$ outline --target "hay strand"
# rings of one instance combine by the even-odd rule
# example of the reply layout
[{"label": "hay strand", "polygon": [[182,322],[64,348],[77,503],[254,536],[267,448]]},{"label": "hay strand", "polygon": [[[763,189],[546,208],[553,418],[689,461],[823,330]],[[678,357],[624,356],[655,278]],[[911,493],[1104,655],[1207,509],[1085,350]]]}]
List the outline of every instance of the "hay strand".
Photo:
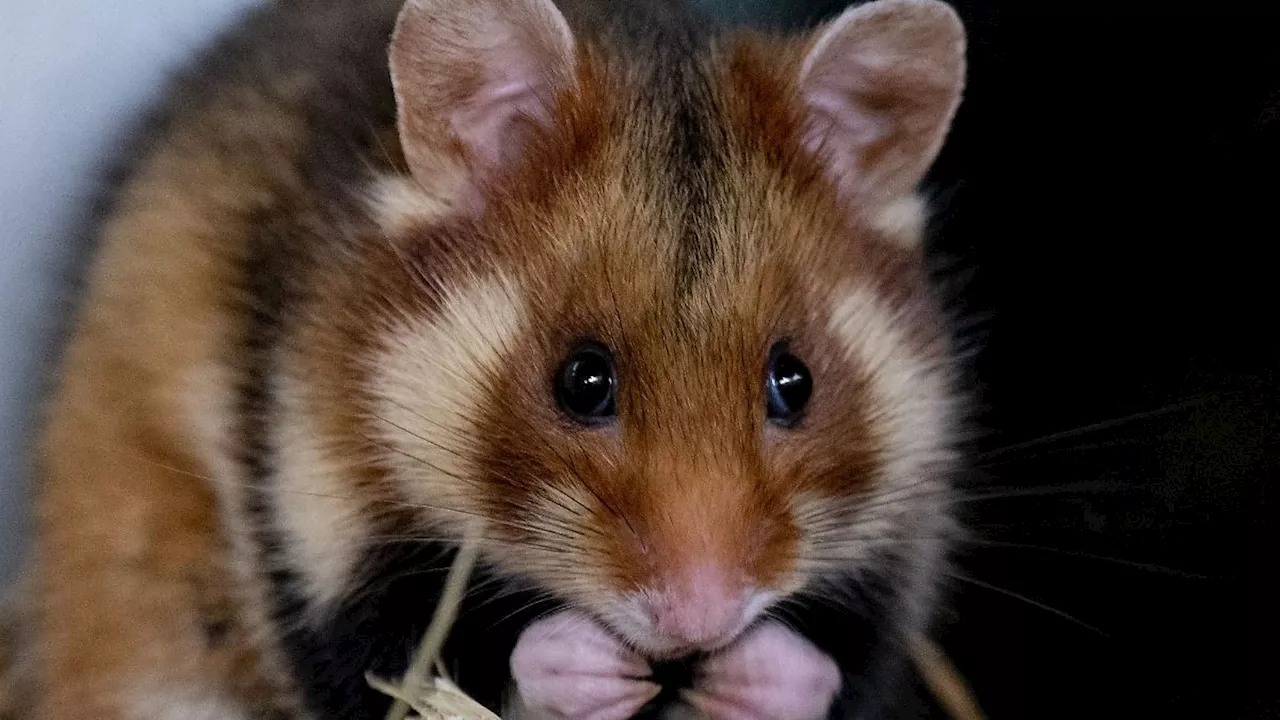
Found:
[{"label": "hay strand", "polygon": [[[407,671],[398,685],[368,674],[365,678],[371,687],[395,699],[387,715],[386,720],[405,720],[411,710],[425,720],[500,720],[497,716],[469,697],[444,676],[440,653],[457,616],[478,552],[481,528],[473,527],[460,547],[451,566],[433,616]],[[430,676],[433,666],[441,671],[437,677]]]},{"label": "hay strand", "polygon": [[943,709],[955,720],[986,720],[972,692],[962,676],[939,646],[928,638],[917,636],[911,641],[911,655],[921,675],[929,689]]}]

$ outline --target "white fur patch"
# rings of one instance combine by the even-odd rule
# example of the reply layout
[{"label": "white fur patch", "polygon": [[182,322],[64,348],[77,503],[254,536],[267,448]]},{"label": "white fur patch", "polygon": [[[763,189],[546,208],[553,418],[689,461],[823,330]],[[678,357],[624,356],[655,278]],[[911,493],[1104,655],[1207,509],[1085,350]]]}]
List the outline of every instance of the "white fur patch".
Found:
[{"label": "white fur patch", "polygon": [[499,273],[456,286],[445,298],[436,314],[404,318],[385,332],[381,350],[372,359],[372,384],[370,391],[382,422],[375,421],[380,441],[393,450],[383,456],[411,500],[422,505],[424,514],[441,526],[460,533],[472,513],[476,513],[472,460],[478,407],[493,376],[507,362],[505,350],[523,325],[525,310],[519,289]]},{"label": "white fur patch", "polygon": [[189,437],[198,454],[198,458],[209,470],[221,504],[224,518],[236,515],[242,506],[239,501],[239,485],[232,480],[238,474],[231,450],[234,411],[231,406],[234,395],[232,373],[222,366],[211,364],[193,369],[186,377],[182,393],[183,408],[191,429]]},{"label": "white fur patch", "polygon": [[378,178],[369,190],[369,205],[374,218],[383,232],[389,235],[398,235],[413,226],[432,222],[447,214],[456,202],[456,198],[444,197],[429,192],[410,176],[387,175]]},{"label": "white fur patch", "polygon": [[137,685],[124,696],[124,716],[136,720],[248,720],[250,716],[241,705],[225,693],[213,688],[155,679]]},{"label": "white fur patch", "polygon": [[919,246],[923,238],[927,207],[925,201],[917,195],[908,195],[888,204],[873,217],[874,226],[896,245],[911,250]]},{"label": "white fur patch", "polygon": [[[259,598],[255,589],[261,581],[256,560],[257,554],[250,522],[244,508],[245,483],[240,466],[234,455],[236,442],[233,436],[234,412],[232,405],[235,396],[232,372],[226,366],[211,364],[193,370],[187,377],[183,397],[191,429],[191,443],[209,473],[218,501],[220,519],[232,545],[232,570],[243,589],[241,596],[251,600]],[[250,602],[247,606],[257,624],[265,620],[265,614],[256,612],[261,606],[261,602]]]},{"label": "white fur patch", "polygon": [[944,358],[923,358],[914,353],[900,324],[905,321],[888,310],[870,287],[855,284],[833,308],[828,328],[845,342],[849,357],[869,376],[871,383],[871,426],[884,434],[888,451],[887,466],[883,475],[884,482],[900,486],[912,482],[924,465],[949,457],[952,426],[952,403]]},{"label": "white fur patch", "polygon": [[[881,471],[868,498],[852,498],[855,522],[851,526],[810,529],[834,542],[833,551],[856,564],[877,548],[891,545],[912,547],[908,581],[919,591],[906,594],[907,601],[923,604],[945,546],[945,535],[952,525],[947,510],[949,499],[949,478],[941,471],[953,463],[954,404],[945,357],[925,358],[914,352],[902,327],[909,319],[894,315],[867,285],[853,285],[833,308],[828,325],[831,332],[845,343],[849,359],[869,375],[871,389],[869,425],[885,449]],[[796,512],[798,518],[832,501],[799,497]]]},{"label": "white fur patch", "polygon": [[352,580],[355,566],[371,530],[363,505],[350,481],[352,470],[326,446],[322,434],[313,421],[315,410],[307,407],[308,400],[304,383],[291,376],[282,376],[276,385],[281,411],[279,422],[274,423],[272,445],[277,449],[279,465],[270,488],[278,522],[284,534],[284,552],[291,566],[301,577],[307,595],[321,609],[339,599]]}]

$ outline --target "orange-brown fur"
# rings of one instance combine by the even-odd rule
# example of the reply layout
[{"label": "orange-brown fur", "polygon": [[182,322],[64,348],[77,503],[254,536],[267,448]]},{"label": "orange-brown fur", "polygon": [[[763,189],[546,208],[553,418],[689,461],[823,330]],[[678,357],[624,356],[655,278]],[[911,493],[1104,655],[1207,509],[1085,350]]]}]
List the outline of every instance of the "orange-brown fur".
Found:
[{"label": "orange-brown fur", "polygon": [[30,677],[33,663],[29,647],[31,634],[30,601],[23,592],[15,592],[11,598],[6,592],[0,605],[0,720],[18,720],[29,716],[34,702],[34,685]]},{"label": "orange-brown fur", "polygon": [[180,688],[187,683],[269,704],[287,701],[270,659],[259,651],[260,622],[235,589],[246,579],[234,571],[227,526],[221,518],[205,449],[211,440],[191,414],[219,410],[190,406],[211,385],[217,394],[228,347],[236,335],[237,276],[255,211],[296,200],[298,155],[306,129],[298,102],[306,79],[284,76],[268,87],[225,87],[213,98],[188,90],[174,102],[199,103],[164,125],[115,201],[115,210],[101,231],[101,243],[46,419],[40,446],[35,561],[37,696],[36,718],[124,718],[122,706],[138,681]]},{"label": "orange-brown fur", "polygon": [[[103,246],[91,277],[83,311],[63,366],[41,445],[37,543],[42,717],[117,717],[114,694],[127,693],[133,670],[162,671],[158,682],[237,683],[259,662],[238,619],[226,538],[222,535],[208,466],[195,448],[185,402],[195,370],[217,367],[230,329],[227,314],[233,261],[240,254],[247,214],[256,204],[272,202],[273,176],[288,175],[288,149],[302,128],[279,108],[253,98],[187,123],[162,140],[124,192],[118,210],[103,232]],[[207,143],[231,123],[247,122],[280,153],[263,156],[246,150],[221,158]],[[215,651],[204,651],[207,624],[230,622],[231,638]],[[218,188],[218,193],[174,192],[179,188]]]}]

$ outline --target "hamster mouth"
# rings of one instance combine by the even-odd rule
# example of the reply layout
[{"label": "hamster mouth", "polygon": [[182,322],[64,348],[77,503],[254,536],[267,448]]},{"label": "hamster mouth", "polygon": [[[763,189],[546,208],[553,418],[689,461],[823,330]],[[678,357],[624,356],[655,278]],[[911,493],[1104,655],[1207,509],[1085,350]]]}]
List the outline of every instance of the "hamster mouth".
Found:
[{"label": "hamster mouth", "polygon": [[649,662],[652,672],[650,680],[662,688],[631,720],[655,720],[663,716],[664,709],[674,706],[682,702],[682,694],[686,691],[694,688],[697,677],[697,668],[706,657],[706,653],[699,652],[677,659]]},{"label": "hamster mouth", "polygon": [[[700,607],[693,611],[693,623],[667,622],[670,617],[663,617],[661,605],[656,612],[652,594],[643,592],[625,596],[601,613],[596,617],[610,633],[618,637],[640,655],[657,662],[676,661],[690,656],[713,653],[730,646],[763,616],[765,610],[777,600],[776,592],[753,589],[710,613]],[[700,623],[700,613],[709,616],[713,621]],[[677,617],[678,622],[687,618]]]}]

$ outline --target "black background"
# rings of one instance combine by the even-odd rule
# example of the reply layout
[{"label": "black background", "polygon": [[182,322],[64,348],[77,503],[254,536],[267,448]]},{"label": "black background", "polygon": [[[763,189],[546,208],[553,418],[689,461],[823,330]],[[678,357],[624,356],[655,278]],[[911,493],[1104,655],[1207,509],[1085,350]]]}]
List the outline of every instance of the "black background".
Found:
[{"label": "black background", "polygon": [[[966,324],[962,334],[980,347],[970,366],[982,400],[964,509],[977,538],[962,554],[939,635],[991,718],[1278,718],[1276,662],[1275,527],[1269,520],[1276,493],[1279,392],[1274,256],[1280,256],[1280,2],[1161,4],[954,0],[970,34],[969,87],[951,137],[927,184],[937,209],[931,242],[941,281]],[[844,2],[791,3],[728,3],[730,13],[792,26],[840,11]]]}]

